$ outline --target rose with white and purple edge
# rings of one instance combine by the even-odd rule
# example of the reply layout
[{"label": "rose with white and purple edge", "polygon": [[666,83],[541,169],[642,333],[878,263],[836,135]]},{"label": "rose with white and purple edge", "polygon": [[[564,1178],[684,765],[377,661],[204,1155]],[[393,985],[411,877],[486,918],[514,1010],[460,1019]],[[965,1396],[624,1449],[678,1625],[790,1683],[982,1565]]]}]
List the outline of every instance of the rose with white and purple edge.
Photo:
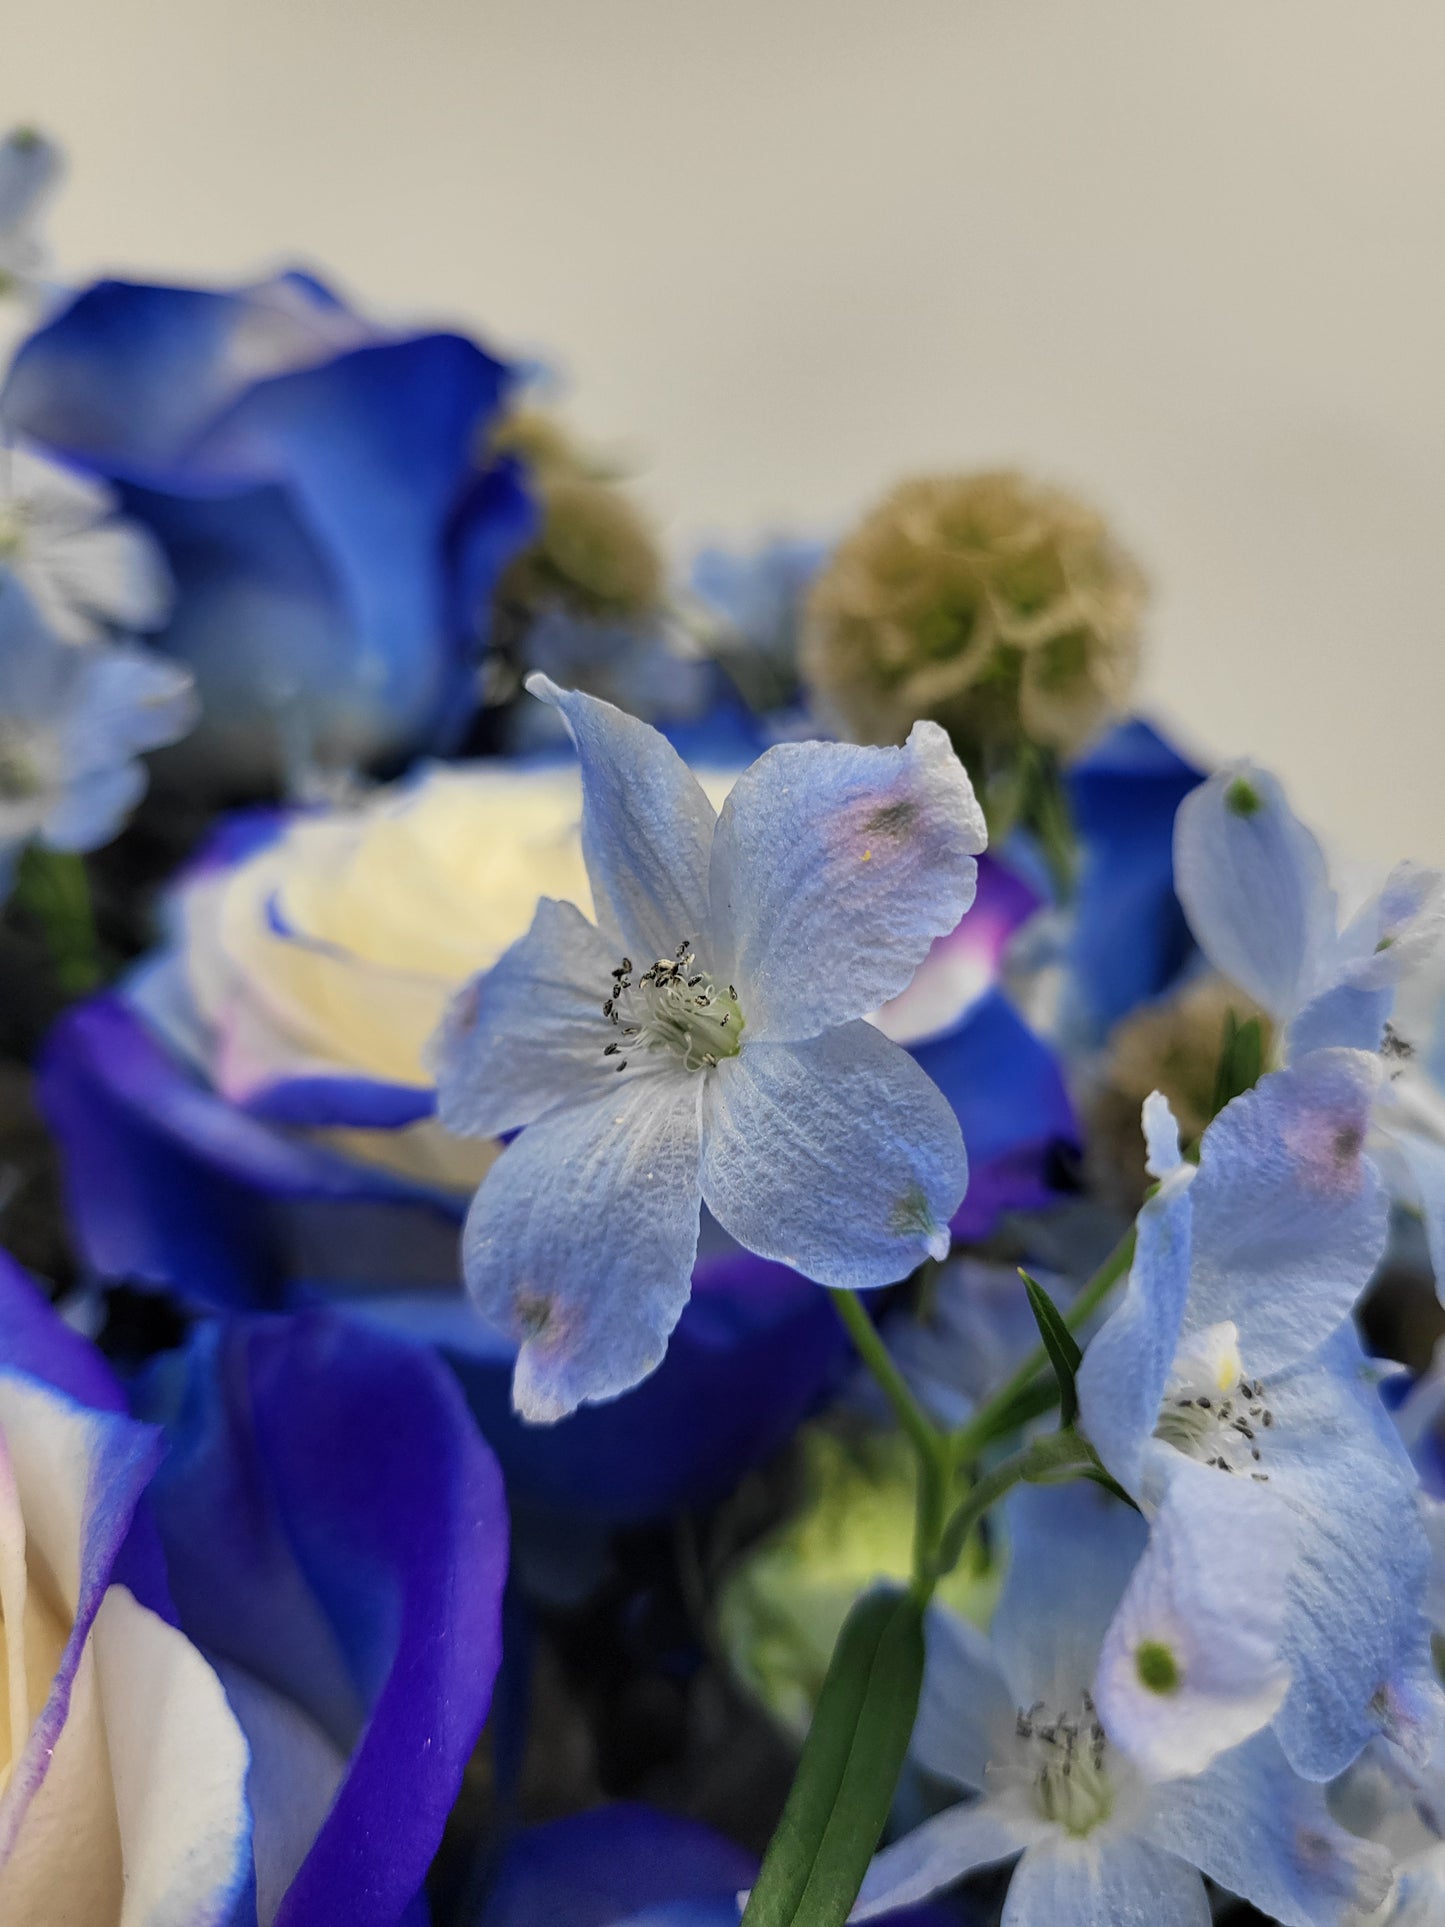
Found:
[{"label": "rose with white and purple edge", "polygon": [[[422,1887],[487,1711],[498,1663],[508,1531],[499,1475],[445,1370],[424,1354],[327,1314],[198,1326],[185,1351],[159,1358],[135,1396],[146,1425],[124,1417],[125,1397],[102,1357],[60,1321],[18,1267],[0,1255],[0,1347],[6,1435],[34,1560],[29,1598],[73,1624],[45,1704],[33,1697],[26,1772],[0,1799],[0,1899],[14,1927],[51,1927],[68,1906],[78,1922],[118,1920],[135,1927],[425,1927]],[[12,1635],[28,1623],[6,1590],[3,1618]],[[83,1744],[103,1710],[100,1756]],[[79,1566],[63,1535],[81,1519]],[[57,1602],[44,1589],[48,1571],[66,1595]]]},{"label": "rose with white and purple edge", "polygon": [[163,1571],[149,1522],[137,1512],[163,1449],[158,1432],[125,1416],[123,1397],[98,1355],[62,1325],[11,1260],[0,1252],[0,1629],[6,1656],[5,1718],[0,1731],[0,1911],[12,1927],[49,1927],[58,1920],[121,1920],[149,1927],[221,1927],[245,1888],[251,1856],[247,1745],[211,1665],[168,1619]]}]

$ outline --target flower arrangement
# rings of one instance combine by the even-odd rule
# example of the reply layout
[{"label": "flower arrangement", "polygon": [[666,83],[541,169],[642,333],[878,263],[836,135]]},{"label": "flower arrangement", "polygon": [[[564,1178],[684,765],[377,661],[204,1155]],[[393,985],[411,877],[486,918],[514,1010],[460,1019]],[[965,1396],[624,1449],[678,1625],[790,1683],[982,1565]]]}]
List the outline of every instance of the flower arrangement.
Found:
[{"label": "flower arrangement", "polygon": [[0,1201],[0,1918],[16,1927],[841,1927],[847,1921],[1018,1927],[1413,1927],[1445,1917],[1445,1376],[1431,1359],[1445,1290],[1445,877],[1409,863],[1348,893],[1274,777],[1245,759],[1205,769],[1129,708],[1145,633],[1145,576],[1093,507],[1022,474],[961,472],[904,480],[836,541],[787,534],[676,568],[615,464],[582,446],[506,356],[451,329],[378,323],[300,270],[221,290],[54,279],[43,236],[61,157],[28,131],[0,146],[0,290],[16,327],[0,395],[0,966],[7,984]]}]

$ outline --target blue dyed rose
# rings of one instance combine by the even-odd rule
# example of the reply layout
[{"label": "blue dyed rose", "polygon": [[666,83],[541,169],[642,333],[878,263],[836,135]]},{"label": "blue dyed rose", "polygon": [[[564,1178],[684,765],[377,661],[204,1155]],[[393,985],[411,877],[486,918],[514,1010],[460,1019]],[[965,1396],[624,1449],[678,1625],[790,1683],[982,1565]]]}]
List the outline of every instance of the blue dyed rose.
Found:
[{"label": "blue dyed rose", "polygon": [[[445,1370],[424,1354],[325,1314],[198,1327],[186,1351],[161,1358],[137,1392],[135,1423],[103,1359],[58,1320],[17,1267],[0,1256],[0,1464],[14,1467],[27,1497],[26,1530],[60,1580],[68,1624],[55,1624],[51,1592],[32,1611],[34,1642],[59,1662],[0,1814],[0,1912],[17,1927],[118,1919],[156,1927],[423,1927],[430,1918],[421,1889],[488,1709],[498,1664],[508,1528],[499,1475]],[[103,1722],[108,1771],[80,1749]]]},{"label": "blue dyed rose", "polygon": [[176,602],[159,644],[196,671],[205,721],[179,764],[190,782],[217,788],[373,762],[443,740],[469,714],[486,606],[498,572],[531,531],[531,508],[513,463],[483,467],[477,454],[509,388],[510,370],[460,334],[388,330],[359,316],[311,277],[294,273],[233,290],[200,290],[104,281],[80,292],[20,348],[0,399],[0,420],[50,454],[115,487],[123,511],[160,540],[175,580]]},{"label": "blue dyed rose", "polygon": [[1168,991],[1198,953],[1175,892],[1172,849],[1175,814],[1182,800],[1203,780],[1204,772],[1172,746],[1152,725],[1137,716],[1117,725],[1067,770],[1066,783],[1081,851],[1078,891],[1065,950],[1067,977],[1065,1024],[1070,1035],[1094,1043],[1133,1008]]}]

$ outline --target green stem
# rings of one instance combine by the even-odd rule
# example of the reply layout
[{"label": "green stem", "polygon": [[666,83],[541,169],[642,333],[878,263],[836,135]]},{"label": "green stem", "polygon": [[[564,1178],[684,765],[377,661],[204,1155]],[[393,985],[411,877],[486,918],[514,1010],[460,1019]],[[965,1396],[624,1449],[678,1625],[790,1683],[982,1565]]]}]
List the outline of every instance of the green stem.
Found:
[{"label": "green stem", "polygon": [[853,1291],[838,1289],[828,1293],[857,1351],[882,1391],[898,1422],[922,1457],[935,1457],[942,1435],[916,1398],[888,1351],[872,1320]]},{"label": "green stem", "polygon": [[31,844],[22,855],[15,893],[16,904],[36,920],[42,928],[61,990],[69,997],[81,997],[96,988],[103,979],[87,870],[81,856]]},{"label": "green stem", "polygon": [[[744,1914],[744,1927],[843,1927],[886,1822],[911,1733],[922,1676],[924,1613],[938,1580],[956,1565],[974,1529],[992,1506],[1020,1481],[1044,1481],[1098,1470],[1090,1444],[1069,1428],[1038,1439],[985,1473],[949,1514],[949,1496],[968,1432],[950,1437],[935,1425],[914,1395],[856,1295],[847,1291],[831,1293],[841,1321],[916,1453],[919,1468],[913,1579],[908,1591],[871,1592],[855,1603],[838,1641],[786,1806]],[[1082,1320],[1128,1265],[1133,1238],[1125,1241],[1082,1293],[1072,1316]],[[1025,1387],[1048,1362],[1042,1353],[1022,1381]]]},{"label": "green stem", "polygon": [[994,1466],[978,1480],[947,1521],[934,1556],[936,1577],[942,1577],[958,1563],[969,1535],[991,1507],[1014,1486],[1022,1482],[1034,1482],[1075,1469],[1082,1470],[1096,1463],[1092,1448],[1073,1431],[1059,1431],[1034,1441],[1011,1457]]},{"label": "green stem", "polygon": [[913,1591],[923,1604],[931,1594],[938,1576],[932,1570],[933,1552],[942,1528],[949,1490],[957,1460],[948,1436],[936,1426],[912,1392],[855,1292],[836,1290],[828,1293],[857,1351],[882,1392],[899,1425],[914,1447],[918,1462],[917,1510],[915,1526]]},{"label": "green stem", "polygon": [[[1005,1427],[1011,1410],[1032,1388],[1036,1379],[1051,1370],[1046,1349],[1040,1344],[1001,1387],[951,1439],[955,1465],[970,1465]],[[1072,1331],[1080,1327],[1127,1272],[1133,1258],[1136,1233],[1131,1226],[1077,1296],[1063,1319]]]}]

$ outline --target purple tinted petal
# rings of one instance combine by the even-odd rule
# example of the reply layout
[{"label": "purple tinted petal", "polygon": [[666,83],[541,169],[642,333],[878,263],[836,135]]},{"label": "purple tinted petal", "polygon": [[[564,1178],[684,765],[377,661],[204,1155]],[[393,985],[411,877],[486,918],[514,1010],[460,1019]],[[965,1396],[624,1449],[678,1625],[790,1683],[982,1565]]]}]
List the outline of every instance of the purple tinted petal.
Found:
[{"label": "purple tinted petal", "polygon": [[723,806],[712,847],[709,884],[713,933],[712,967],[738,985],[750,1037],[774,1042],[811,1039],[830,1027],[862,1016],[905,990],[936,939],[951,933],[974,901],[978,855],[988,842],[984,820],[965,772],[940,726],[922,720],[901,748],[815,742],[775,745],[738,778]]},{"label": "purple tinted petal", "polygon": [[935,940],[908,987],[884,1006],[875,1019],[888,1037],[911,1048],[950,1035],[971,1012],[977,1001],[997,987],[1004,954],[1014,934],[1040,909],[1042,898],[1029,884],[986,853],[978,857],[977,888],[973,904],[953,931]]},{"label": "purple tinted petal", "polygon": [[106,280],[83,290],[25,344],[14,362],[0,403],[7,424],[101,472],[143,472],[167,467],[235,388],[226,352],[252,292],[185,289]]},{"label": "purple tinted petal", "polygon": [[206,1649],[298,1703],[349,1758],[337,1798],[279,1911],[276,1927],[392,1927],[421,1886],[487,1710],[500,1657],[500,1610],[508,1534],[499,1473],[446,1370],[427,1354],[350,1321],[312,1313],[294,1319],[241,1321],[199,1330],[185,1354],[163,1361],[142,1389],[141,1404],[168,1417],[169,1456],[153,1487],[182,1625]]}]

